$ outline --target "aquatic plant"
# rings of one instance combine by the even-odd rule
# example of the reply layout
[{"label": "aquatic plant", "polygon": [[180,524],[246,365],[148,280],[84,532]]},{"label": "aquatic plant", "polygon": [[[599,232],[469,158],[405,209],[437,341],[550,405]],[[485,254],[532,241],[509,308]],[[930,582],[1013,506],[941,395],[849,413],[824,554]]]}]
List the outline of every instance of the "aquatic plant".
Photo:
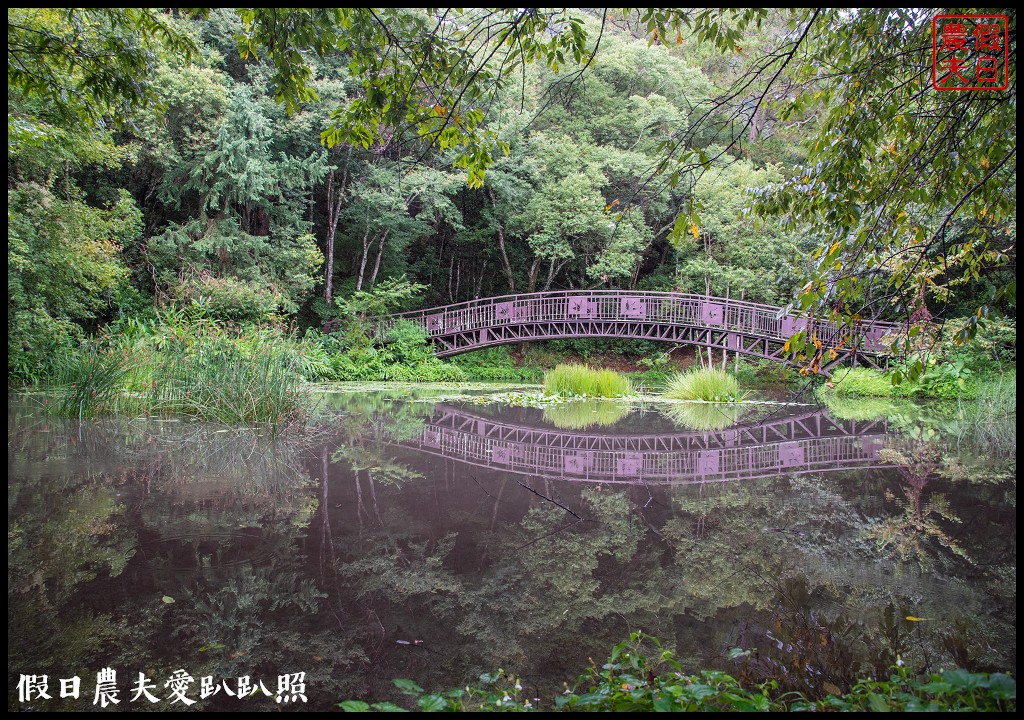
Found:
[{"label": "aquatic plant", "polygon": [[543,382],[544,392],[550,395],[561,395],[611,398],[627,396],[633,393],[632,383],[626,376],[607,369],[596,369],[580,364],[562,364],[545,373]]},{"label": "aquatic plant", "polygon": [[1016,394],[1015,373],[1009,373],[980,384],[974,401],[959,399],[958,443],[963,446],[970,446],[992,455],[1003,457],[1013,457],[1016,453]]},{"label": "aquatic plant", "polygon": [[708,402],[740,402],[749,394],[741,391],[738,381],[732,374],[724,371],[712,369],[690,369],[692,370],[674,376],[666,385],[662,393],[664,397],[680,400],[702,400]]},{"label": "aquatic plant", "polygon": [[151,323],[137,323],[126,332],[102,335],[89,345],[66,354],[51,382],[58,398],[50,409],[54,414],[71,417],[147,414],[166,416],[180,414],[231,424],[287,424],[306,416],[308,398],[303,384],[304,347],[279,328],[254,326],[240,327],[214,323],[201,318],[184,318],[170,311]]}]

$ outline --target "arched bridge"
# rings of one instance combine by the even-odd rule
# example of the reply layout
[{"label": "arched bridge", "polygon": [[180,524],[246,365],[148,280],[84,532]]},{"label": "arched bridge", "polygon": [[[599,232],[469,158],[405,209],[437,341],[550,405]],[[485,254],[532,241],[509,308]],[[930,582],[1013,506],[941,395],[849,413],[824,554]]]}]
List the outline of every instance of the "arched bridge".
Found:
[{"label": "arched bridge", "polygon": [[427,423],[418,437],[397,443],[429,454],[495,470],[573,481],[618,484],[697,484],[769,477],[778,475],[883,467],[878,451],[895,440],[886,421],[839,421],[818,410],[749,426],[737,426],[716,432],[694,431],[654,435],[601,432],[580,433],[500,422],[457,406],[439,404],[437,415]]},{"label": "arched bridge", "polygon": [[852,330],[829,323],[786,315],[783,308],[711,296],[677,293],[610,290],[540,292],[487,298],[372,319],[376,336],[383,339],[397,320],[409,320],[424,327],[440,358],[487,347],[533,340],[597,337],[635,338],[723,349],[785,363],[793,362],[785,343],[796,333],[805,330],[810,356],[818,352],[820,369],[827,372],[829,368],[850,358],[877,367],[886,348],[881,339],[898,328],[893,322],[864,322]]}]

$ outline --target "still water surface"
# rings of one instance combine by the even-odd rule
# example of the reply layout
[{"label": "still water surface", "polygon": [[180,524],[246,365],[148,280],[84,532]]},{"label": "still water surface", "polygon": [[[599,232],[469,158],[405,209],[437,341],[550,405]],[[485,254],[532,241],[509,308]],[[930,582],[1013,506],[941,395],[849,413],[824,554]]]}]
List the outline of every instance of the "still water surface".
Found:
[{"label": "still water surface", "polygon": [[[269,690],[246,699],[246,709],[313,709],[332,709],[340,699],[397,699],[392,678],[410,678],[431,691],[460,686],[498,668],[514,671],[531,694],[549,698],[636,629],[655,635],[692,671],[711,667],[812,692],[886,670],[898,657],[919,671],[962,665],[974,670],[1015,671],[1015,433],[970,434],[948,408],[906,408],[884,417],[807,405],[771,406],[728,412],[684,405],[635,407],[596,402],[527,409],[409,390],[386,392],[358,388],[326,394],[318,420],[304,431],[272,437],[264,432],[180,421],[126,420],[63,422],[42,415],[34,398],[9,397],[9,709],[94,707],[97,672],[113,668],[122,709],[175,709],[194,699],[193,709],[237,709],[240,677]],[[47,676],[50,698],[17,696],[22,675]],[[81,677],[80,699],[60,698],[60,679]],[[181,669],[191,678],[175,701],[172,675]],[[156,704],[137,691],[142,673]]]}]

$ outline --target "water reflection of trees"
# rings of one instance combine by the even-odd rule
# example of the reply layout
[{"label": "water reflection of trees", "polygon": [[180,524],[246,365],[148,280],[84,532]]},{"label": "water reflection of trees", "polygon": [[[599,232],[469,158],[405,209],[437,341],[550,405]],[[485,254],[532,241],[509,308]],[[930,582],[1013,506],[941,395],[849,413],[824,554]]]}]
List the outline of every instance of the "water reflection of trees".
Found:
[{"label": "water reflection of trees", "polygon": [[863,531],[866,539],[874,541],[879,552],[886,554],[901,562],[913,560],[926,567],[937,550],[929,546],[932,541],[969,562],[973,562],[963,548],[944,525],[960,524],[961,520],[951,509],[949,502],[943,493],[925,493],[927,486],[942,468],[942,453],[936,443],[918,443],[902,448],[887,448],[882,451],[881,459],[896,466],[900,481],[901,498],[887,488],[885,493],[886,501],[896,506],[896,512],[873,520]]},{"label": "water reflection of trees", "polygon": [[[359,661],[364,656],[340,622],[332,629],[315,620],[326,596],[307,571],[302,545],[317,505],[317,485],[304,469],[310,438],[293,435],[266,436],[257,430],[139,420],[82,423],[30,421],[9,426],[9,667],[12,672],[41,672],[61,677],[87,676],[108,665],[130,674],[144,669],[154,679],[183,667],[196,678],[208,674],[221,679],[264,676],[273,686],[279,673],[306,671],[310,682],[340,692],[345,684],[338,669]],[[46,709],[71,709],[78,702],[56,699]],[[217,697],[202,704],[217,707]]]},{"label": "water reflection of trees", "polygon": [[[784,680],[787,687],[819,688],[848,682],[855,669],[885,673],[897,653],[920,670],[948,663],[1014,669],[1013,646],[995,636],[1011,632],[1015,591],[1015,545],[1004,529],[1015,517],[1004,501],[1008,485],[980,466],[952,463],[949,455],[921,481],[912,478],[928,465],[904,451],[903,469],[797,474],[711,485],[669,487],[581,485],[469,466],[394,445],[420,435],[433,406],[351,393],[312,436],[267,438],[251,431],[165,424],[14,426],[9,436],[10,503],[9,582],[11,669],[83,674],[104,664],[230,677],[304,671],[326,709],[339,696],[390,697],[392,677],[410,677],[433,689],[461,684],[497,667],[513,668],[550,691],[636,628],[659,636],[695,669],[716,666]],[[885,522],[905,523],[938,523],[965,555],[929,539],[932,563],[902,561],[895,539],[880,549],[871,532]],[[952,526],[928,509],[936,494],[947,496],[965,523]],[[725,657],[730,646],[753,650],[732,665]],[[899,487],[901,504],[885,499],[885,489]]]},{"label": "water reflection of trees", "polygon": [[[335,537],[339,571],[357,590],[364,613],[380,621],[381,644],[371,660],[395,674],[410,673],[422,684],[450,683],[451,670],[471,668],[463,677],[498,666],[528,667],[548,678],[568,677],[598,647],[609,646],[638,626],[675,644],[694,669],[722,664],[728,647],[749,641],[758,647],[759,662],[740,661],[751,675],[787,677],[790,686],[812,691],[852,682],[857,671],[885,674],[898,654],[923,669],[982,654],[977,631],[953,633],[962,617],[976,612],[995,594],[1010,597],[998,581],[974,584],[960,580],[957,554],[939,568],[911,570],[891,558],[885,561],[859,540],[879,513],[897,518],[881,492],[893,473],[782,476],[774,480],[682,488],[574,486],[549,478],[522,478],[404,451],[394,457],[425,477],[403,488],[377,488],[381,515],[362,527],[358,542]],[[1005,619],[992,614],[989,627],[1005,627]],[[1013,657],[992,652],[1006,668]],[[904,618],[929,617],[929,626]],[[538,495],[527,493],[518,484],[528,484]],[[567,636],[587,642],[566,643]]]}]

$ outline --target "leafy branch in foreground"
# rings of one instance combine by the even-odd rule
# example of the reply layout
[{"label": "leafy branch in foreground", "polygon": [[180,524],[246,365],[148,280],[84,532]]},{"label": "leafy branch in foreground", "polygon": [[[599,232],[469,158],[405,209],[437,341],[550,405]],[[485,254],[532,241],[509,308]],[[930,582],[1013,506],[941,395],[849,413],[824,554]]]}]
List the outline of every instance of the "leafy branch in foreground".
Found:
[{"label": "leafy branch in foreground", "polygon": [[[975,711],[1014,712],[1016,707],[1016,681],[1003,673],[971,673],[964,670],[943,671],[924,680],[911,678],[905,666],[898,665],[888,680],[859,682],[843,695],[827,695],[821,700],[811,700],[799,693],[778,693],[775,681],[746,686],[723,671],[703,671],[698,675],[685,675],[671,651],[665,650],[657,639],[639,632],[614,647],[610,656],[600,668],[595,663],[568,689],[550,704],[526,693],[519,678],[502,670],[481,675],[479,685],[430,694],[409,679],[394,679],[394,685],[423,711],[719,711],[748,712],[827,711]],[[339,704],[346,712],[393,711],[404,709],[391,702],[368,703],[349,699]]]}]

